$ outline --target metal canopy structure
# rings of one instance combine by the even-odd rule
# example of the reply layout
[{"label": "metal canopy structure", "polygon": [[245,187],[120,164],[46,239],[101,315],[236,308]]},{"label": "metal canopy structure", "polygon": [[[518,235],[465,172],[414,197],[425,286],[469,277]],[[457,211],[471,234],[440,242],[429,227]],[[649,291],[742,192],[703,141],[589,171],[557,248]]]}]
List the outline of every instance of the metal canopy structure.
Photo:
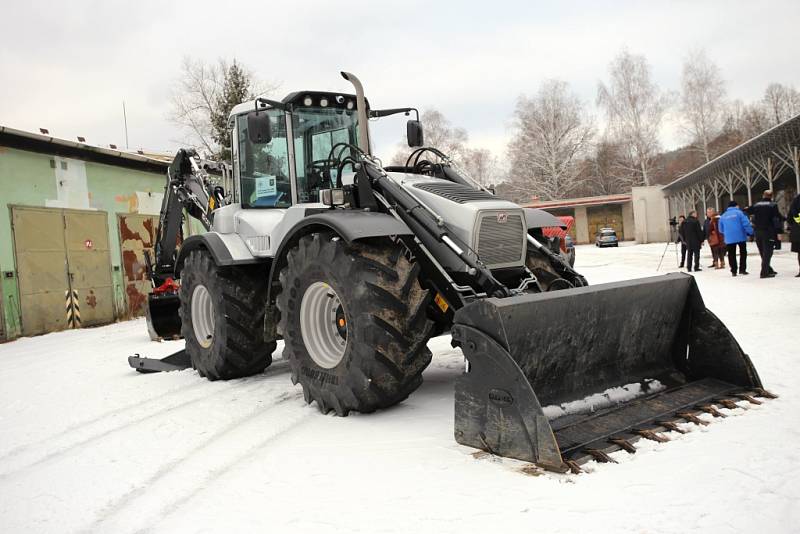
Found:
[{"label": "metal canopy structure", "polygon": [[663,190],[670,203],[673,215],[681,210],[685,214],[691,209],[704,210],[709,206],[720,210],[722,200],[746,195],[748,205],[753,204],[754,190],[775,189],[776,184],[781,189],[800,191],[800,114],[752,138],[702,166],[664,186]]}]

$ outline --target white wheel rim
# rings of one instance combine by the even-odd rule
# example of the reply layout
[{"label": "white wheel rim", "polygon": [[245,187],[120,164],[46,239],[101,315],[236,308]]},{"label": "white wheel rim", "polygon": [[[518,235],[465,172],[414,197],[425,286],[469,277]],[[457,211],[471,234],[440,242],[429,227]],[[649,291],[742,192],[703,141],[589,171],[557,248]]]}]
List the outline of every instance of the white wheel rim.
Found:
[{"label": "white wheel rim", "polygon": [[211,296],[207,288],[203,285],[197,285],[193,291],[191,299],[191,314],[193,329],[198,343],[204,348],[209,348],[213,342],[214,324],[214,310]]},{"label": "white wheel rim", "polygon": [[331,286],[324,282],[315,282],[308,287],[303,296],[300,307],[300,323],[302,338],[308,353],[316,364],[325,369],[331,369],[340,363],[345,353],[347,325],[341,300]]}]

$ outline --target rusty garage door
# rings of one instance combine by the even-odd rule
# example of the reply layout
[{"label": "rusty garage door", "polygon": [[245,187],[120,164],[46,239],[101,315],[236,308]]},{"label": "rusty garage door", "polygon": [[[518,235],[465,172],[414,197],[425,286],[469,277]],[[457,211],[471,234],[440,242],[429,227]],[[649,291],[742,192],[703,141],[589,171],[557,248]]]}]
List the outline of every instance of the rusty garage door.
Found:
[{"label": "rusty garage door", "polygon": [[107,221],[105,212],[12,206],[12,224],[21,309],[23,335],[34,335],[67,328],[98,324],[114,320]]},{"label": "rusty garage door", "polygon": [[151,284],[146,275],[146,267],[143,253],[148,250],[152,259],[156,230],[158,223],[158,217],[133,214],[120,214],[118,220],[120,234],[121,254],[128,316],[144,315],[148,294],[151,290]]},{"label": "rusty garage door", "polygon": [[618,239],[624,240],[623,226],[622,205],[612,205],[588,207],[587,212],[589,238],[593,244],[595,237],[601,228],[613,228],[616,232]]}]

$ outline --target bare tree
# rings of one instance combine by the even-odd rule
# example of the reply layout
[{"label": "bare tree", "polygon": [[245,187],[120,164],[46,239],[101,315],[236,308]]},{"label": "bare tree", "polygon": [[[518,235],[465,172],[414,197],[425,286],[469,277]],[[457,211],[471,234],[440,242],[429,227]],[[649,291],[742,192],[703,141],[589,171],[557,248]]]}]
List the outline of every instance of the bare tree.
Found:
[{"label": "bare tree", "polygon": [[740,100],[735,100],[728,105],[723,129],[725,133],[733,134],[737,141],[740,143],[757,135],[768,129],[771,125],[769,116],[765,106],[761,103],[745,104]]},{"label": "bare tree", "polygon": [[234,60],[230,62],[220,58],[216,63],[208,63],[188,57],[183,58],[180,76],[176,81],[172,91],[170,119],[184,128],[187,135],[187,143],[218,157],[225,154],[225,148],[220,123],[224,129],[225,120],[220,121],[220,117],[227,117],[232,103],[230,87],[236,87],[243,101],[275,91],[279,88],[279,84],[272,82],[259,82],[252,73]]},{"label": "bare tree", "polygon": [[681,101],[681,110],[683,126],[695,148],[702,153],[706,163],[712,159],[710,144],[721,132],[724,124],[726,88],[718,67],[711,61],[703,50],[698,50],[691,53],[686,59],[683,65]]},{"label": "bare tree", "polygon": [[609,65],[610,82],[607,86],[601,82],[598,88],[597,103],[605,109],[609,134],[627,153],[625,158],[630,162],[626,179],[630,185],[644,184],[650,186],[653,160],[659,149],[659,134],[662,122],[670,103],[670,96],[661,91],[651,78],[650,68],[644,56],[631,54],[624,49]]},{"label": "bare tree", "polygon": [[498,160],[489,149],[483,148],[476,148],[474,149],[467,149],[462,164],[469,176],[485,187],[496,184],[501,179],[501,173]]},{"label": "bare tree", "polygon": [[[453,126],[447,118],[439,111],[435,109],[427,109],[421,113],[420,119],[423,125],[425,146],[435,147],[450,157],[454,162],[463,164],[467,151],[467,145],[468,135],[465,129]],[[408,147],[405,140],[399,143],[397,151],[391,160],[391,165],[404,165],[412,149]]]},{"label": "bare tree", "polygon": [[785,86],[779,83],[772,83],[767,86],[762,101],[772,127],[800,113],[800,94],[797,90],[790,86]]},{"label": "bare tree", "polygon": [[510,183],[517,191],[546,200],[564,198],[580,184],[580,160],[587,152],[594,130],[581,102],[564,81],[548,80],[543,83],[534,97],[520,96],[515,112],[514,134],[508,148],[511,163]]},{"label": "bare tree", "polygon": [[628,185],[625,178],[627,166],[621,164],[622,158],[622,149],[616,144],[607,139],[603,139],[596,144],[594,152],[587,161],[583,171],[586,175],[584,182],[584,188],[587,194],[598,195],[610,195],[624,192]]}]

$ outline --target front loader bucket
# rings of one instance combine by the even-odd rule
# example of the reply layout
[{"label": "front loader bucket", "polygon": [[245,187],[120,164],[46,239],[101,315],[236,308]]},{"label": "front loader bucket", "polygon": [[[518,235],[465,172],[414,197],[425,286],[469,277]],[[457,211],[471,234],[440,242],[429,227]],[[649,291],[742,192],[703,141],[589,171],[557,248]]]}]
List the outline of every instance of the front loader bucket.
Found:
[{"label": "front loader bucket", "polygon": [[146,317],[148,330],[151,340],[157,341],[163,339],[176,339],[181,337],[181,320],[179,314],[180,301],[177,293],[170,293],[156,294],[150,293],[148,297],[146,312]]},{"label": "front loader bucket", "polygon": [[705,307],[693,277],[679,274],[500,299],[490,298],[471,303],[456,312],[452,333],[454,343],[460,346],[470,365],[456,383],[455,436],[459,443],[560,471],[593,458],[609,460],[603,451],[632,448],[628,441],[673,426],[675,420],[690,418],[700,409],[715,410],[711,404],[738,394],[763,392],[758,376],[750,360],[721,321]]}]

